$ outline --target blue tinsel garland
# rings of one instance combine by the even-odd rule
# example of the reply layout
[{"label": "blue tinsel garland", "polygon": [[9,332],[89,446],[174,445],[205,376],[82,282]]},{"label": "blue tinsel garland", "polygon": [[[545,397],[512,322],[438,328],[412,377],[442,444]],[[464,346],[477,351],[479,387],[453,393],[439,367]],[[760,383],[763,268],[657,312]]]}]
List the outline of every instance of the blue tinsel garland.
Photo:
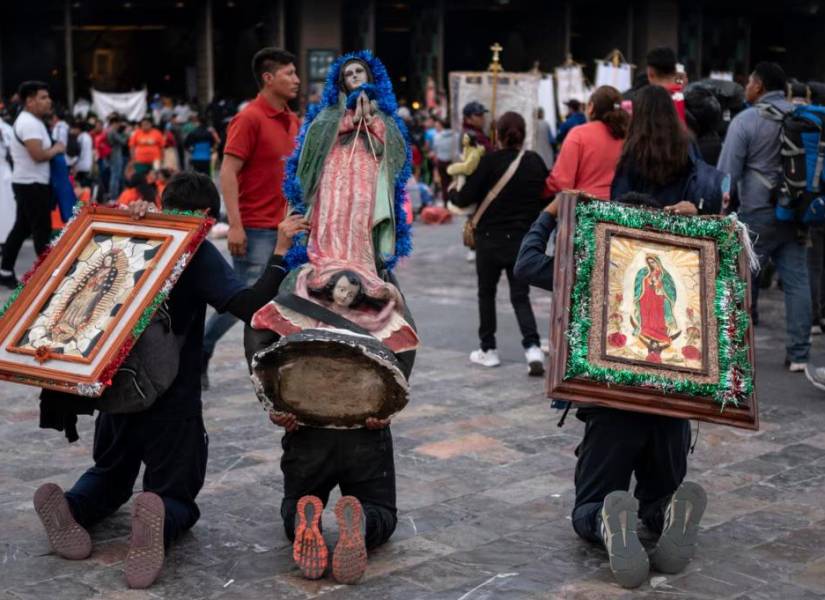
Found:
[{"label": "blue tinsel garland", "polygon": [[[307,209],[297,174],[298,163],[305,136],[312,122],[323,109],[339,106],[339,77],[341,68],[350,60],[357,59],[367,63],[373,75],[373,83],[362,86],[368,90],[368,95],[373,96],[380,110],[392,118],[400,130],[405,142],[406,157],[403,165],[395,179],[394,204],[396,227],[395,255],[385,258],[385,267],[391,271],[401,257],[408,256],[412,250],[411,229],[406,220],[406,212],[404,208],[406,182],[411,177],[411,157],[409,137],[406,126],[397,114],[398,105],[392,87],[392,83],[384,66],[368,49],[340,56],[330,67],[320,103],[310,105],[296,141],[296,149],[287,161],[285,171],[283,190],[293,213],[305,214]],[[307,262],[306,243],[306,234],[295,237],[292,247],[287,254],[285,261],[288,268],[292,269]]]}]

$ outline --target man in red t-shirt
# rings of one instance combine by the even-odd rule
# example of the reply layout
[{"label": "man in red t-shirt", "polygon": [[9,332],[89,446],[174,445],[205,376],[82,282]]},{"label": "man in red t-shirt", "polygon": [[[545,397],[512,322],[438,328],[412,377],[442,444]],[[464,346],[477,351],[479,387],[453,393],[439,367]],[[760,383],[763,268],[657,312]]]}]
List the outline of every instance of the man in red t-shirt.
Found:
[{"label": "man in red t-shirt", "polygon": [[[680,75],[677,71],[677,60],[675,52],[669,47],[658,47],[650,50],[646,57],[646,75],[649,84],[664,87],[671,95],[677,114],[682,122],[686,123],[683,87]],[[625,93],[625,99],[622,103],[622,108],[632,115],[632,100],[633,92]]]},{"label": "man in red t-shirt", "polygon": [[[285,161],[294,149],[298,130],[298,117],[290,110],[287,103],[298,96],[300,81],[296,72],[294,55],[281,49],[265,48],[256,53],[252,62],[253,73],[260,90],[256,98],[234,117],[229,125],[220,174],[221,189],[229,223],[228,247],[233,259],[233,266],[240,278],[250,284],[256,280],[265,266],[276,244],[277,227],[286,215],[287,205],[282,189]],[[208,363],[217,342],[238,320],[229,314],[212,316],[205,325],[202,387],[208,388]]]},{"label": "man in red t-shirt", "polygon": [[649,51],[647,55],[647,65],[646,70],[650,85],[658,85],[665,88],[670,94],[680,120],[685,123],[685,111],[683,89],[677,71],[677,61],[675,53],[670,47],[658,47]]}]

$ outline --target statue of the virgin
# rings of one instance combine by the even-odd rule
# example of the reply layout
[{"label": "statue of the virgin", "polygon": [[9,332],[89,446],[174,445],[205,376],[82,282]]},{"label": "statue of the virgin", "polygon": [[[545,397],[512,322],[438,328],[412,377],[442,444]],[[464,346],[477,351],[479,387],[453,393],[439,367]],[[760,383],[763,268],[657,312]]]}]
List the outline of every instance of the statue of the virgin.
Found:
[{"label": "statue of the virgin", "polygon": [[405,184],[410,172],[410,156],[404,124],[396,115],[397,106],[391,83],[383,64],[367,50],[342,56],[331,66],[320,104],[310,108],[299,136],[297,149],[288,162],[284,187],[292,212],[305,214],[311,223],[310,233],[297,241],[287,256],[287,265],[292,271],[282,285],[279,297],[256,313],[253,324],[256,329],[269,329],[283,335],[330,325],[311,311],[302,311],[293,303],[280,300],[296,296],[305,308],[307,301],[343,317],[374,336],[396,354],[418,347],[418,338],[407,316],[404,299],[390,274],[398,259],[410,252],[410,235],[403,208]]}]

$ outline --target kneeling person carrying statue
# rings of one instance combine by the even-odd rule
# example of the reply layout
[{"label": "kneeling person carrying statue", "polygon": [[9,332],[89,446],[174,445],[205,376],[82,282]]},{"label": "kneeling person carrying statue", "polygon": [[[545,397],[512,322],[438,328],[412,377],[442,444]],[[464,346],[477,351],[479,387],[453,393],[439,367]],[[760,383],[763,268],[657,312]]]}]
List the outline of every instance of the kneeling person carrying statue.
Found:
[{"label": "kneeling person carrying statue", "polygon": [[409,153],[404,125],[395,114],[397,107],[390,81],[382,63],[366,50],[341,57],[331,67],[319,108],[309,113],[299,136],[299,145],[286,167],[285,191],[293,213],[304,214],[311,224],[309,235],[299,237],[285,259],[290,272],[281,285],[277,297],[256,313],[246,336],[247,353],[258,395],[273,422],[285,428],[281,466],[284,476],[284,495],[281,512],[287,537],[293,541],[293,557],[307,579],[323,577],[331,558],[321,531],[321,515],[332,489],[338,485],[343,496],[335,508],[340,536],[331,557],[332,576],[341,583],[357,583],[366,568],[367,551],[388,541],[397,523],[394,461],[389,419],[407,403],[408,382],[418,338],[412,318],[391,269],[410,249],[409,230],[403,212],[404,186],[409,176]]}]

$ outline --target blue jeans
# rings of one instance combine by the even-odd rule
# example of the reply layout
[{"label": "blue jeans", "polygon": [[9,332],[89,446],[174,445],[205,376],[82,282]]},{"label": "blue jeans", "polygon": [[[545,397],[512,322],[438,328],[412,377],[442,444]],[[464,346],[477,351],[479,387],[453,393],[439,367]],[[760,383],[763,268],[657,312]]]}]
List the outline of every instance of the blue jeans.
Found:
[{"label": "blue jeans", "polygon": [[[245,228],[247,239],[247,253],[241,256],[233,256],[232,260],[236,275],[249,286],[255,283],[260,276],[274,250],[277,240],[277,230],[273,229]],[[211,357],[218,341],[239,319],[228,313],[219,314],[215,313],[209,317],[205,326],[203,350],[206,357]]]},{"label": "blue jeans", "polygon": [[[786,323],[786,360],[793,362],[807,362],[809,358],[810,344],[809,338],[812,319],[811,293],[809,281],[806,245],[798,241],[792,226],[775,224],[770,227],[751,226],[753,232],[759,235],[753,247],[759,259],[760,265],[764,265],[770,257],[773,261],[781,278],[785,301]],[[759,286],[757,282],[758,271],[752,276],[752,302],[755,309],[757,305]]]},{"label": "blue jeans", "polygon": [[113,153],[110,155],[109,164],[109,177],[108,190],[110,199],[116,200],[122,191],[124,170],[123,156],[119,153]]}]

